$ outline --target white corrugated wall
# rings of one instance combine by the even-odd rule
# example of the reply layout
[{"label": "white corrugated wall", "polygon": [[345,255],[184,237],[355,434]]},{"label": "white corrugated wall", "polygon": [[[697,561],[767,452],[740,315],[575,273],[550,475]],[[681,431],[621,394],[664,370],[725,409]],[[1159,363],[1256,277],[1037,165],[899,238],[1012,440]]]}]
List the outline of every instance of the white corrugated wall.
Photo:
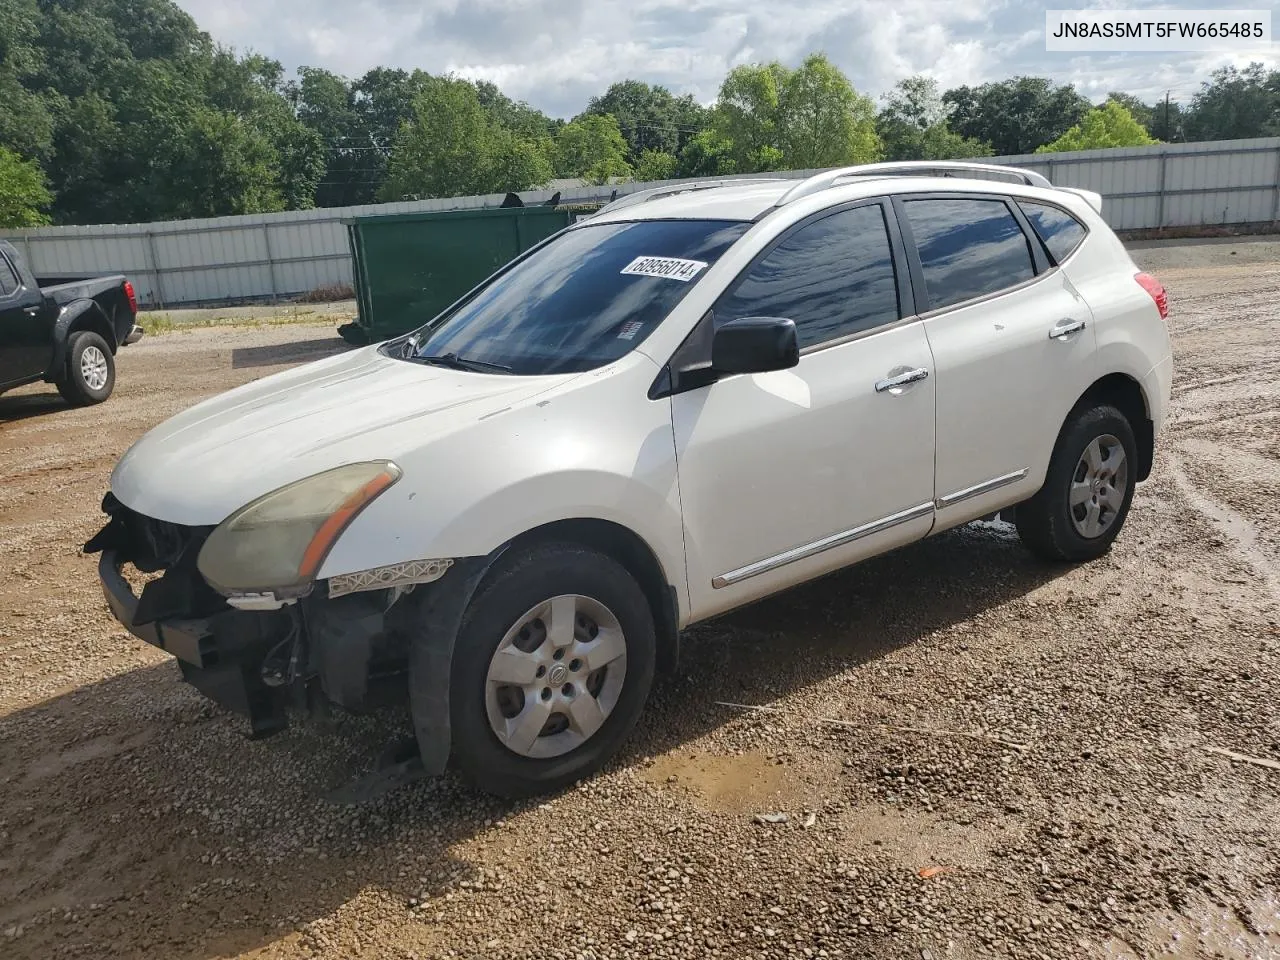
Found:
[{"label": "white corrugated wall", "polygon": [[[16,243],[38,276],[65,277],[122,272],[131,278],[143,304],[174,305],[214,301],[294,296],[323,286],[353,282],[345,221],[363,215],[498,206],[503,196],[491,195],[144,224],[51,227],[0,231],[0,235]],[[1274,222],[1280,215],[1280,137],[996,158],[988,162],[1014,164],[1041,172],[1056,184],[1091,189],[1104,195],[1104,214],[1113,228],[1124,229]],[[562,189],[562,203],[607,198],[614,188],[585,186]],[[521,192],[527,204],[549,199],[552,190]],[[621,195],[655,184],[625,184],[616,189]],[[760,176],[803,177],[814,171],[792,171]]]}]

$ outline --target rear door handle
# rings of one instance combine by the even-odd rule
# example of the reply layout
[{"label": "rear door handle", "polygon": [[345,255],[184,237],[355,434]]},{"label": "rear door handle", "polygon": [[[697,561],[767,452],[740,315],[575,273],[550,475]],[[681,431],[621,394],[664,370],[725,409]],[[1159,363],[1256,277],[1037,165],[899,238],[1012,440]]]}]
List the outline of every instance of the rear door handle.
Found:
[{"label": "rear door handle", "polygon": [[1066,318],[1062,320],[1049,331],[1049,338],[1056,340],[1064,340],[1073,334],[1081,331],[1086,328],[1086,321],[1082,319],[1076,320]]},{"label": "rear door handle", "polygon": [[875,385],[876,392],[885,393],[883,392],[900,393],[903,386],[925,380],[929,375],[929,371],[924,368],[917,368],[877,381]]},{"label": "rear door handle", "polygon": [[42,308],[39,306],[32,306],[30,307],[24,308],[24,313],[29,316],[38,316]]}]

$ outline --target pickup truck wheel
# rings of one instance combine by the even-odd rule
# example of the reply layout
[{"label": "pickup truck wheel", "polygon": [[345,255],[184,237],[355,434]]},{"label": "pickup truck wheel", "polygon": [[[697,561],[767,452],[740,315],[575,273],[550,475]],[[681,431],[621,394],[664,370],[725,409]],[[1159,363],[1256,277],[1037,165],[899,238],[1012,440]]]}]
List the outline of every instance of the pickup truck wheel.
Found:
[{"label": "pickup truck wheel", "polygon": [[81,331],[72,334],[68,343],[67,361],[66,366],[56,384],[60,394],[73,406],[85,406],[103,402],[109,397],[113,389],[115,377],[114,359],[106,341],[98,334],[91,331]]},{"label": "pickup truck wheel", "polygon": [[1134,492],[1137,451],[1133,430],[1124,415],[1115,407],[1103,405],[1074,412],[1061,434],[1040,492],[1016,508],[1015,521],[1021,540],[1036,556],[1053,561],[1087,561],[1106,553],[1124,525]]},{"label": "pickup truck wheel", "polygon": [[478,592],[464,616],[455,647],[450,695],[453,757],[465,775],[484,791],[506,797],[528,796],[558,789],[597,770],[618,748],[640,716],[652,682],[657,647],[652,613],[640,585],[619,563],[607,555],[573,544],[536,547],[504,563]]}]

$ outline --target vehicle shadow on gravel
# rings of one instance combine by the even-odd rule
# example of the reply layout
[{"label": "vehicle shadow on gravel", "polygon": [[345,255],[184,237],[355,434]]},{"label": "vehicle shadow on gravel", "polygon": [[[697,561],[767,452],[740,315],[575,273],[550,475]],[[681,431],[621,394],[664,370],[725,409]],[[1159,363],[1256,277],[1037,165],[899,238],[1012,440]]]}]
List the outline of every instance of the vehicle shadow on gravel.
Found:
[{"label": "vehicle shadow on gravel", "polygon": [[233,369],[238,369],[287,364],[291,365],[311,362],[351,350],[356,348],[335,335],[331,337],[262,346],[233,348],[231,352],[231,365]]},{"label": "vehicle shadow on gravel", "polygon": [[0,423],[16,421],[73,409],[57,392],[53,387],[47,387],[48,392],[36,393],[26,393],[19,395],[0,396]]},{"label": "vehicle shadow on gravel", "polygon": [[[334,914],[356,897],[389,896],[392,908],[422,919],[423,948],[433,934],[429,901],[476,880],[466,843],[521,843],[519,833],[498,825],[543,801],[505,802],[479,795],[452,776],[415,784],[355,808],[327,804],[324,794],[371,770],[377,754],[409,725],[402,711],[299,726],[264,741],[248,741],[242,721],[219,711],[178,680],[176,667],[168,662],[127,672],[0,718],[0,928],[23,924],[22,936],[8,942],[9,956],[54,956],[71,944],[112,946],[119,954],[211,958],[257,949]],[[1007,527],[984,524],[925,541],[751,606],[687,632],[678,676],[659,677],[639,730],[608,769],[616,773],[697,738],[736,717],[714,702],[768,703],[1014,600],[1067,570],[1033,561]]]}]

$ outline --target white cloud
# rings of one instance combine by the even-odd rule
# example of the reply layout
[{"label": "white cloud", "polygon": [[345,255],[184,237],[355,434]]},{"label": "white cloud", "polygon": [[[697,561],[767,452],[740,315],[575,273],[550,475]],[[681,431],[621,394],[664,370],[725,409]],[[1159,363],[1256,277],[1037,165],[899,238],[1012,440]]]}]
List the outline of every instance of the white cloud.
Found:
[{"label": "white cloud", "polygon": [[[1188,98],[1215,67],[1257,59],[1275,65],[1277,59],[1266,46],[1236,55],[1184,54],[1073,55],[1045,53],[1043,36],[1045,3],[1028,0],[893,0],[815,0],[793,7],[767,0],[356,0],[176,0],[219,42],[277,57],[290,70],[306,63],[354,77],[377,65],[458,74],[495,81],[507,94],[559,116],[573,116],[613,81],[636,77],[711,102],[726,71],[739,63],[778,59],[793,65],[809,51],[824,50],[862,92],[877,97],[905,75],[926,72],[946,87],[1032,74],[1072,83],[1094,100],[1117,88],[1153,100],[1172,87],[1174,97]],[[1204,0],[1106,0],[1093,6],[1200,8]]]}]

